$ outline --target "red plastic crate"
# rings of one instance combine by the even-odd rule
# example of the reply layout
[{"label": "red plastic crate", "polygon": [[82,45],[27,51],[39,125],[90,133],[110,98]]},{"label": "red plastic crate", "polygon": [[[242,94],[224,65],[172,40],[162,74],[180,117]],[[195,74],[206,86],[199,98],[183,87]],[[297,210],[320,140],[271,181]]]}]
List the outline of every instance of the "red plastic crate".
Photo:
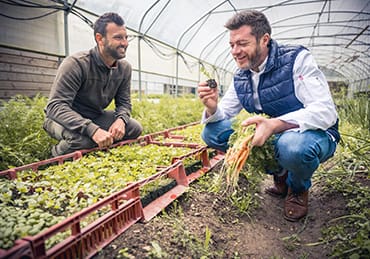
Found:
[{"label": "red plastic crate", "polygon": [[[0,258],[20,258],[23,256],[26,258],[83,258],[90,257],[95,254],[98,250],[105,246],[132,225],[139,221],[145,222],[151,219],[160,212],[185,191],[189,184],[202,175],[210,170],[221,161],[223,157],[223,153],[218,153],[213,157],[209,159],[207,147],[196,143],[186,143],[176,142],[177,138],[181,140],[184,137],[177,135],[172,135],[172,131],[184,129],[189,126],[196,125],[197,123],[190,124],[143,136],[137,139],[124,141],[115,144],[110,148],[134,143],[138,143],[142,145],[155,144],[175,147],[185,147],[193,149],[190,152],[180,157],[173,158],[171,166],[161,168],[158,173],[131,185],[116,193],[79,212],[59,223],[34,236],[28,236],[16,241],[14,246],[10,249],[5,251],[0,249]],[[151,202],[143,208],[140,198],[139,188],[162,177],[167,177],[176,180],[176,185],[165,193]],[[81,150],[73,153],[41,161],[34,163],[0,172],[0,176],[5,176],[11,179],[15,179],[19,171],[30,169],[37,171],[40,166],[55,164],[60,164],[68,160],[75,160],[80,158],[85,154],[99,149],[95,148],[93,149]],[[186,175],[183,163],[183,159],[194,156],[198,156],[202,166],[199,170]],[[46,250],[45,245],[45,241],[51,237],[70,228],[71,235],[67,238],[50,249]],[[107,205],[111,206],[111,211],[105,214],[83,228],[81,228],[81,221],[89,215]],[[154,139],[159,136],[170,138],[175,142],[162,143]],[[123,200],[127,201],[123,205],[119,202]]]},{"label": "red plastic crate", "polygon": [[[131,226],[143,218],[143,210],[141,204],[138,184],[132,184],[123,189],[69,217],[61,222],[49,228],[34,236],[28,236],[16,241],[15,246],[8,250],[0,250],[0,258],[73,258],[83,258],[90,257],[113,240]],[[46,250],[45,245],[46,240],[66,230],[70,230],[71,235],[50,249]],[[106,206],[110,206],[111,210],[89,224],[85,227],[81,229],[81,221],[93,213]]]},{"label": "red plastic crate", "polygon": [[175,186],[165,193],[151,202],[143,208],[143,216],[144,221],[148,221],[169,205],[170,203],[182,194],[183,194],[188,186],[188,181],[182,161],[176,161],[172,165],[149,177],[138,182],[139,186],[143,186],[165,176],[174,179],[176,182],[176,186]]},{"label": "red plastic crate", "polygon": [[61,164],[70,159],[75,160],[81,158],[83,154],[79,151],[77,151],[72,153],[44,160],[29,164],[14,168],[9,169],[2,171],[0,171],[0,176],[6,177],[9,179],[13,179],[17,178],[17,173],[26,170],[30,169],[34,171],[38,170],[40,166],[56,164]]},{"label": "red plastic crate", "polygon": [[[82,210],[58,224],[32,237],[26,237],[22,240],[28,240],[32,245],[34,258],[82,258],[91,257],[100,249],[108,244],[132,225],[142,219],[143,215],[139,193],[139,184],[133,184],[120,191],[115,193],[91,206]],[[68,228],[71,228],[71,236],[50,249],[46,251],[45,246],[45,240],[58,233]],[[81,230],[81,220],[101,208],[108,205],[111,206],[111,211],[99,218]],[[120,205],[123,199],[126,202]]]},{"label": "red plastic crate", "polygon": [[30,242],[24,240],[18,239],[20,240],[16,240],[14,246],[8,250],[0,249],[0,258],[14,259],[25,258],[33,258],[32,246]]}]

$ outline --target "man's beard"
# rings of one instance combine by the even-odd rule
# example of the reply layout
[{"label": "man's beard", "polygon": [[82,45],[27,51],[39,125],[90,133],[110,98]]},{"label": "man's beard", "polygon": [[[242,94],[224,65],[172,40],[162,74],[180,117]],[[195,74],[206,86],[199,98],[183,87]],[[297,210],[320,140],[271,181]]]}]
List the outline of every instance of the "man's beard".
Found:
[{"label": "man's beard", "polygon": [[[107,44],[105,44],[104,48],[106,53],[116,60],[124,58],[126,56],[125,51],[126,53],[126,48],[122,46],[118,46],[117,48],[113,48]],[[125,50],[124,54],[120,54],[118,50],[117,49],[121,47],[123,47]]]},{"label": "man's beard", "polygon": [[258,67],[261,60],[262,53],[261,49],[259,45],[257,45],[255,52],[254,52],[249,60],[249,62],[247,66],[245,67],[242,68],[244,69],[249,69],[258,70]]}]

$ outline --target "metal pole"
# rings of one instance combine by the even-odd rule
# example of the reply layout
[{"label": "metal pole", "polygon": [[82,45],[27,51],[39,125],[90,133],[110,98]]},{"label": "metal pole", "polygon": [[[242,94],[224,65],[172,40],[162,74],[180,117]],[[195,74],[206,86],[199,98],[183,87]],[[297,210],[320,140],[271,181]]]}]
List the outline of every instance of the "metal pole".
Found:
[{"label": "metal pole", "polygon": [[176,52],[176,78],[175,93],[175,97],[179,96],[178,95],[178,87],[179,85],[178,86],[179,79],[178,81],[179,73],[179,54],[177,50]]},{"label": "metal pole", "polygon": [[141,102],[142,97],[141,96],[142,85],[141,74],[142,67],[141,69],[141,40],[142,36],[140,35],[139,34],[138,41],[138,71],[139,87],[139,99]]},{"label": "metal pole", "polygon": [[68,56],[69,54],[69,44],[68,21],[68,17],[69,11],[67,7],[68,7],[68,0],[64,0],[64,8],[65,6],[64,15],[64,32],[65,50],[65,56]]}]

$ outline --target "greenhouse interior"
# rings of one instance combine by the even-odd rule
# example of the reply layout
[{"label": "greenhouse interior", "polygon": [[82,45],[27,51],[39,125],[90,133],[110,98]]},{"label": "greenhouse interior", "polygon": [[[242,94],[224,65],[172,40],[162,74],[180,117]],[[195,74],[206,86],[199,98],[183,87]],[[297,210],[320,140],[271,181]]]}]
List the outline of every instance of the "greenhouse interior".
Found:
[{"label": "greenhouse interior", "polygon": [[[0,259],[5,258],[370,258],[370,252],[370,27],[370,0],[263,0],[259,1],[241,0],[143,0],[139,1],[119,0],[0,0],[0,215]],[[337,139],[328,133],[335,143],[334,152],[327,158],[321,158],[309,182],[304,217],[292,222],[286,212],[288,198],[278,200],[267,193],[267,185],[277,184],[277,177],[266,174],[269,165],[286,171],[287,182],[292,181],[292,172],[277,164],[275,139],[288,129],[272,132],[262,146],[256,145],[257,128],[246,127],[242,124],[257,118],[269,121],[281,115],[280,111],[270,113],[256,108],[259,117],[248,109],[247,98],[260,98],[237,85],[240,71],[248,71],[252,79],[244,87],[252,87],[254,69],[241,69],[232,40],[235,30],[226,26],[236,14],[255,9],[266,17],[271,27],[271,38],[283,49],[297,49],[301,46],[312,55],[315,68],[326,81],[330,91],[312,94],[313,90],[306,91],[305,95],[295,98],[303,110],[306,106],[302,99],[320,102],[328,93],[334,104],[322,113],[329,114],[333,106],[335,120],[330,124],[328,117],[317,116],[314,130],[335,130],[341,134]],[[123,58],[132,68],[129,82],[130,112],[121,114],[117,106],[114,114],[123,124],[123,135],[131,117],[139,123],[141,133],[131,138],[111,137],[105,146],[87,134],[93,145],[55,156],[59,140],[66,138],[63,130],[59,139],[46,131],[46,113],[50,112],[52,89],[63,73],[58,70],[72,56],[100,45],[94,32],[94,24],[101,15],[112,12],[122,17],[127,35],[127,49]],[[216,101],[227,99],[230,111],[238,105],[230,103],[230,88],[244,110],[233,119],[232,132],[226,137],[227,150],[216,148],[204,140],[207,127],[210,108],[206,106],[207,99],[202,96],[203,82],[216,81],[215,89],[210,88]],[[112,100],[103,108],[112,114],[118,99]],[[287,83],[294,94],[300,77]],[[288,109],[286,103],[271,108]],[[267,95],[278,95],[268,88]],[[267,107],[271,98],[261,104]]]}]

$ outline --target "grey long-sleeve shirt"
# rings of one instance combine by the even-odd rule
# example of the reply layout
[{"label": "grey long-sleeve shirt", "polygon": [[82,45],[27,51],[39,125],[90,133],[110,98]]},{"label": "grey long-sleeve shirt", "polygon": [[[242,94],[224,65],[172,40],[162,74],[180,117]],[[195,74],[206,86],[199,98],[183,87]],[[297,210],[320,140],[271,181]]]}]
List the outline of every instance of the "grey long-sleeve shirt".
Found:
[{"label": "grey long-sleeve shirt", "polygon": [[73,131],[77,131],[84,135],[91,137],[99,127],[92,120],[102,114],[105,108],[115,99],[115,113],[117,118],[121,118],[124,122],[128,121],[131,115],[130,85],[132,68],[128,62],[122,59],[117,61],[114,67],[109,67],[104,63],[99,54],[97,47],[87,51],[78,53],[68,57],[63,61],[58,70],[56,77],[52,86],[45,112],[47,117],[57,122],[69,130]]}]

